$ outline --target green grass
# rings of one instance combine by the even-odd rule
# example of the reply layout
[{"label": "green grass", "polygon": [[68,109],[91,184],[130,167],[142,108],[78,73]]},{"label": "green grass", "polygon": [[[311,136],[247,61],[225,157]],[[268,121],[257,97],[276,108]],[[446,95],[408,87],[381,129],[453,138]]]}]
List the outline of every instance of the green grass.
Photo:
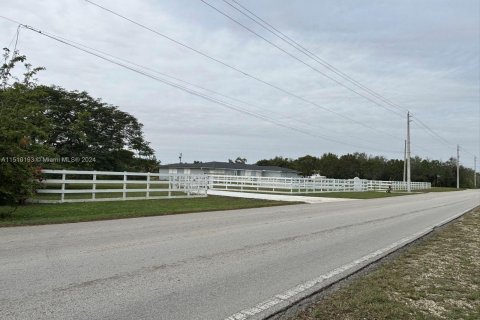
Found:
[{"label": "green grass", "polygon": [[[237,209],[294,204],[290,202],[262,200],[214,196],[210,196],[202,198],[174,199],[148,200],[114,201],[108,202],[73,203],[53,204],[29,204],[18,207],[15,212],[0,219],[0,227],[65,223],[102,220],[164,215],[208,211],[228,210]],[[0,215],[12,210],[10,207],[0,207]]]},{"label": "green grass", "polygon": [[480,319],[480,206],[477,209],[418,244],[408,249],[397,258],[384,264],[377,270],[328,295],[305,311],[299,313],[292,319],[299,320],[328,319],[438,319]]}]

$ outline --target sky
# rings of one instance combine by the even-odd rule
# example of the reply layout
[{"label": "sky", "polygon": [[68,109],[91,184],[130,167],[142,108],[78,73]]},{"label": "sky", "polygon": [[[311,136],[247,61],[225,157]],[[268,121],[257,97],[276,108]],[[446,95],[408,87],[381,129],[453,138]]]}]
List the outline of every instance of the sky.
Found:
[{"label": "sky", "polygon": [[[321,64],[300,52],[233,8],[233,0],[141,0],[131,1],[97,0],[92,1],[147,27],[153,32],[112,14],[84,0],[33,0],[11,1],[1,0],[0,15],[128,61],[156,79],[122,67],[23,28],[20,29],[17,48],[32,65],[46,68],[38,77],[40,83],[84,91],[133,115],[143,124],[146,138],[163,164],[177,162],[181,152],[183,162],[204,161],[226,161],[240,156],[250,163],[278,156],[295,158],[306,155],[320,156],[328,152],[343,154],[357,152],[403,159],[407,122],[406,109],[413,114],[411,126],[412,155],[445,161],[456,155],[456,144],[461,145],[460,159],[463,166],[473,167],[473,155],[480,156],[480,3],[476,0],[404,0],[400,1],[312,0],[283,1],[275,0],[235,0],[329,65]],[[0,18],[0,46],[13,49],[18,24]],[[157,79],[166,79],[201,93],[206,99],[161,82]],[[328,67],[333,66],[355,81],[361,88],[334,73]],[[247,30],[209,6],[205,2],[230,16],[251,30]],[[211,98],[227,102],[227,106],[213,102]],[[198,52],[193,51],[172,41],[184,43]],[[378,97],[394,102],[395,108]],[[373,96],[362,88],[366,88],[378,95]],[[186,81],[188,85],[166,76]]]}]

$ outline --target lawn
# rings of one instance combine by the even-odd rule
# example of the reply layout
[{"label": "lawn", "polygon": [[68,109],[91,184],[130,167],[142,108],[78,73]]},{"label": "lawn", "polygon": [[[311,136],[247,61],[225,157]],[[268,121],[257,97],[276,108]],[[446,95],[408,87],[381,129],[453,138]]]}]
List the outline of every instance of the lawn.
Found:
[{"label": "lawn", "polygon": [[329,319],[442,319],[480,319],[480,206],[462,218],[438,231],[430,237],[411,247],[394,260],[384,264],[377,270],[330,294],[307,309],[297,314],[293,319],[298,320]]},{"label": "lawn", "polygon": [[[0,219],[0,227],[62,223],[128,218],[186,213],[206,211],[212,211],[251,208],[294,204],[290,202],[262,200],[214,196],[198,198],[145,200],[116,201],[108,202],[72,203],[52,204],[29,204],[20,206],[12,213]],[[0,214],[11,211],[11,207],[0,207]]]}]

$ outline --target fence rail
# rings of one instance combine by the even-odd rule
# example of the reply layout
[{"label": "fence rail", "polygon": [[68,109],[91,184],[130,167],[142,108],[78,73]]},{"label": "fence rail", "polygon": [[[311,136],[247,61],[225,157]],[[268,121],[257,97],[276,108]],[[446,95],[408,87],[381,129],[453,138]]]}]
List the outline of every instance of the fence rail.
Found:
[{"label": "fence rail", "polygon": [[[264,177],[213,175],[166,174],[150,173],[67,170],[42,170],[41,188],[37,189],[37,195],[29,202],[45,203],[108,201],[148,199],[180,198],[207,197],[207,189],[275,193],[306,193],[364,191],[387,191],[390,187],[392,191],[407,191],[407,183],[399,181],[383,181],[356,179],[328,179]],[[411,190],[430,189],[432,184],[428,182],[411,182]]]},{"label": "fence rail", "polygon": [[[216,175],[209,175],[209,188],[219,190],[248,191],[258,191],[272,193],[318,193],[322,192],[377,191],[387,191],[390,187],[392,191],[406,191],[408,186],[407,182],[395,181],[389,181],[367,180],[357,178],[351,179],[329,179],[323,178],[319,179],[305,178],[256,177]],[[427,182],[410,182],[411,190],[431,189],[431,183]]]},{"label": "fence rail", "polygon": [[41,188],[37,190],[37,196],[29,202],[45,203],[108,201],[148,199],[180,198],[207,197],[208,177],[204,175],[193,175],[123,172],[93,171],[69,170],[42,170]]}]

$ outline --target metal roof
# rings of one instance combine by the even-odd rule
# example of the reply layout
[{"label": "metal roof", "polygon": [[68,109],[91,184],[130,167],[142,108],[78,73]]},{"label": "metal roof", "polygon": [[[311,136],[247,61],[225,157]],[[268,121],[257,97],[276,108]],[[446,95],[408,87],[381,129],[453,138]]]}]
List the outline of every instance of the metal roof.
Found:
[{"label": "metal roof", "polygon": [[234,163],[224,162],[204,162],[200,163],[178,163],[165,165],[161,165],[160,168],[188,168],[193,169],[195,168],[200,169],[204,168],[213,169],[225,169],[246,170],[267,171],[288,172],[293,173],[297,173],[298,171],[286,168],[275,166],[262,166],[251,164]]}]

